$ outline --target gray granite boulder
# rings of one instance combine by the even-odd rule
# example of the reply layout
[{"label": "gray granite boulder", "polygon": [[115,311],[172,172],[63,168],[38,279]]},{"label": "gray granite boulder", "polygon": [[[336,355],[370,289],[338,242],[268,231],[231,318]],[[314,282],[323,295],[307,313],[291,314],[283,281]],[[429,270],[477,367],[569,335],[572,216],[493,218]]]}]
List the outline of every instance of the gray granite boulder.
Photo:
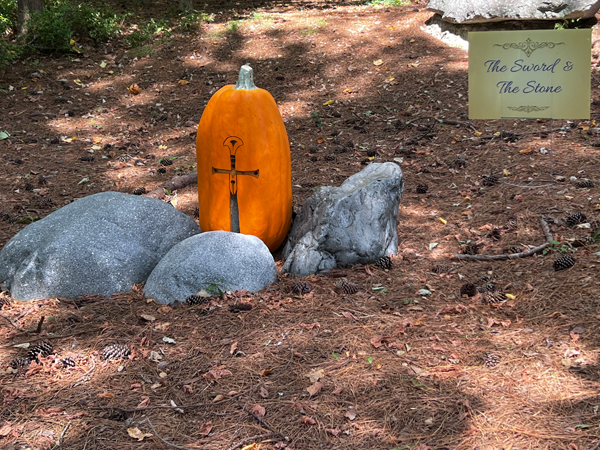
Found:
[{"label": "gray granite boulder", "polygon": [[440,15],[444,21],[458,23],[477,23],[494,21],[527,20],[548,20],[552,21],[570,19],[592,19],[600,8],[600,1],[580,0],[545,1],[519,0],[430,0],[428,4],[427,9]]},{"label": "gray granite boulder", "polygon": [[403,177],[400,167],[394,163],[372,163],[365,169],[349,178],[339,187],[322,187],[305,202],[300,212],[294,221],[284,251],[285,262],[282,271],[299,276],[307,276],[321,271],[358,263],[363,264],[370,263],[385,255],[397,254],[398,246],[397,230],[399,205],[403,189]]},{"label": "gray granite boulder", "polygon": [[135,283],[143,282],[162,258],[175,244],[201,231],[195,221],[166,203],[156,199],[114,192],[104,192],[79,199],[61,208],[42,219],[27,226],[13,237],[0,251],[0,281],[14,299],[29,300],[37,298],[60,297],[72,298],[87,294],[110,296],[115,293],[130,291]]},{"label": "gray granite boulder", "polygon": [[145,285],[144,294],[160,303],[184,302],[187,296],[193,295],[213,284],[224,290],[232,291],[237,290],[259,291],[277,280],[277,270],[273,257],[268,248],[260,239],[254,236],[222,231],[210,231],[193,236],[181,242],[172,248],[151,273]]}]

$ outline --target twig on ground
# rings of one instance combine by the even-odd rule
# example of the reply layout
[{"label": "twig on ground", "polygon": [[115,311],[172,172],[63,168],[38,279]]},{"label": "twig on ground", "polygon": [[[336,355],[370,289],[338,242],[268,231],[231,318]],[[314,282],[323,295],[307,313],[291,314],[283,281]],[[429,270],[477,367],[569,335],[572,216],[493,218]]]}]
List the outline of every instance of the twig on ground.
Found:
[{"label": "twig on ground", "polygon": [[289,442],[289,438],[287,437],[282,433],[274,429],[273,427],[260,417],[250,410],[248,410],[245,406],[240,404],[239,406],[245,411],[249,414],[253,416],[258,422],[274,434],[275,434],[280,437],[287,442]]},{"label": "twig on ground", "polygon": [[[157,438],[166,445],[177,449],[184,450],[189,450],[189,447],[178,446],[178,445],[169,442],[160,436],[154,427],[149,418],[146,417],[145,421],[146,421],[150,427]],[[139,423],[143,423],[144,421],[143,421]]]},{"label": "twig on ground", "polygon": [[0,317],[4,318],[6,320],[14,327],[18,330],[23,332],[23,328],[11,318],[5,315],[0,313]]},{"label": "twig on ground", "polygon": [[40,334],[42,330],[44,319],[45,321],[45,316],[42,316],[39,321],[35,332],[37,333],[35,334]]},{"label": "twig on ground", "polygon": [[71,421],[69,421],[64,428],[59,438],[59,439],[58,443],[51,449],[53,450],[57,448],[60,450],[62,450],[62,445],[64,437],[71,424]]},{"label": "twig on ground", "polygon": [[589,449],[590,450],[598,450],[600,447],[600,439],[594,446]]},{"label": "twig on ground", "polygon": [[92,357],[92,362],[93,364],[91,369],[84,373],[82,377],[76,382],[71,386],[74,387],[75,387],[80,385],[88,381],[89,381],[90,378],[87,376],[95,369],[96,365],[95,361]]},{"label": "twig on ground", "polygon": [[237,443],[232,446],[229,447],[225,450],[234,450],[246,444],[247,443],[261,439],[266,439],[278,436],[280,434],[278,433],[269,433],[267,434],[257,435],[242,439]]},{"label": "twig on ground", "polygon": [[481,261],[504,260],[511,260],[530,256],[544,250],[553,240],[553,236],[546,221],[543,217],[541,220],[541,225],[545,235],[547,242],[523,252],[511,254],[483,255],[454,254],[453,259],[472,261]]}]

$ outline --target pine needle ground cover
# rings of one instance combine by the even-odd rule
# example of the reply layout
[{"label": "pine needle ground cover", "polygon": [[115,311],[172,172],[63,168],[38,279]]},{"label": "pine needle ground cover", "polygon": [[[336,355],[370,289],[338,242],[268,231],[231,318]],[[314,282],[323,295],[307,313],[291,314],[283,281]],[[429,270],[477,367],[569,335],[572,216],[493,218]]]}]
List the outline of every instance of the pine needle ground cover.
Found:
[{"label": "pine needle ground cover", "polygon": [[[0,296],[0,447],[8,449],[170,449],[450,449],[592,449],[600,441],[598,347],[599,295],[597,234],[600,204],[598,52],[593,48],[591,121],[503,121],[469,121],[467,114],[467,56],[464,50],[446,46],[420,29],[430,15],[421,3],[406,6],[304,2],[267,6],[237,2],[215,7],[215,21],[195,31],[175,31],[168,37],[136,50],[114,42],[100,48],[81,45],[82,54],[65,57],[39,56],[10,67],[0,81],[0,130],[11,135],[0,141],[0,242],[1,246],[27,224],[80,197],[107,190],[158,196],[194,218],[197,212],[196,185],[179,182],[195,169],[195,132],[203,108],[217,88],[235,81],[240,64],[251,63],[257,86],[270,90],[278,103],[291,141],[294,206],[298,208],[321,185],[337,185],[372,162],[395,161],[402,166],[406,187],[399,214],[399,255],[372,265],[351,267],[304,279],[284,277],[259,294],[233,293],[166,307],[145,300],[138,290],[108,298],[48,299],[24,303]],[[523,190],[503,183],[536,184],[551,176],[554,186]]]}]

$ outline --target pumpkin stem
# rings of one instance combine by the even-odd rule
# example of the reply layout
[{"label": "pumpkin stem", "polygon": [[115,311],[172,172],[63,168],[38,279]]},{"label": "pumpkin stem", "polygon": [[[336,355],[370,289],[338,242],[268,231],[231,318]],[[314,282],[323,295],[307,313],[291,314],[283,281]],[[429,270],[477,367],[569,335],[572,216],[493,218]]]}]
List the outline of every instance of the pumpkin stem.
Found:
[{"label": "pumpkin stem", "polygon": [[250,90],[257,89],[254,83],[253,78],[253,69],[248,65],[246,64],[241,67],[236,85],[232,89],[245,90]]}]

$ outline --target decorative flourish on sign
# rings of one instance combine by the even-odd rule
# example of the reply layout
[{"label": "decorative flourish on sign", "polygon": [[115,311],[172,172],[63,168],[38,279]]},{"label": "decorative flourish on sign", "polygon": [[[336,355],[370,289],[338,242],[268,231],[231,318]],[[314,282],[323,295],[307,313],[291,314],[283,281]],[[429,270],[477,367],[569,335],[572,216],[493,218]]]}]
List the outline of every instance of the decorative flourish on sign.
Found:
[{"label": "decorative flourish on sign", "polygon": [[511,106],[507,107],[509,109],[513,111],[529,113],[533,112],[537,112],[545,110],[549,108],[549,106],[541,106],[543,107],[534,106],[526,105],[528,106],[510,107]]},{"label": "decorative flourish on sign", "polygon": [[529,37],[525,41],[517,43],[494,44],[494,46],[499,46],[506,50],[511,49],[516,49],[521,50],[529,57],[535,50],[543,48],[553,48],[558,45],[564,45],[564,42],[538,42],[532,41]]}]

